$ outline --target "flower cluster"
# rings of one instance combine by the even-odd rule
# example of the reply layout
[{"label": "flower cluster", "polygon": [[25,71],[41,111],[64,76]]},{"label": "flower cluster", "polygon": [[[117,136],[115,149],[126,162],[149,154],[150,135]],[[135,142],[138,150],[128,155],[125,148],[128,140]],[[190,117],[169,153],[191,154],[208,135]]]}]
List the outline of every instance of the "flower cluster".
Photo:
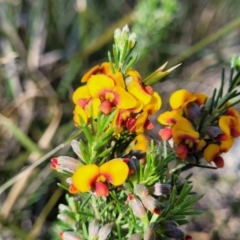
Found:
[{"label": "flower cluster", "polygon": [[[128,165],[120,158],[111,160],[106,162],[100,166],[93,164],[87,164],[85,165],[80,161],[71,157],[65,156],[59,156],[51,159],[51,168],[59,172],[67,173],[71,176],[66,180],[69,185],[69,192],[73,194],[83,193],[91,191],[95,193],[100,197],[109,195],[108,183],[114,186],[118,186],[124,183],[128,176],[129,170]],[[73,139],[72,143],[72,147],[75,152],[81,160],[82,155],[79,152],[79,142]]]},{"label": "flower cluster", "polygon": [[[72,140],[71,145],[78,159],[68,156],[53,157],[51,161],[51,168],[67,175],[66,181],[69,186],[61,185],[73,196],[67,198],[68,206],[60,205],[58,218],[62,225],[60,237],[65,240],[78,240],[82,239],[99,240],[115,239],[130,240],[170,239],[179,240],[189,240],[193,239],[179,226],[188,222],[187,216],[202,213],[194,208],[193,204],[203,196],[193,196],[191,181],[189,181],[191,174],[182,179],[180,175],[183,169],[173,170],[169,168],[171,162],[177,159],[182,165],[205,167],[198,162],[203,158],[209,163],[214,162],[217,167],[223,167],[224,163],[221,154],[228,151],[234,142],[234,138],[240,136],[240,122],[239,113],[232,107],[236,104],[229,101],[240,94],[234,88],[239,85],[238,78],[240,71],[231,82],[228,95],[223,96],[223,83],[218,93],[216,89],[211,97],[201,93],[192,93],[184,89],[178,90],[171,95],[170,100],[171,111],[164,112],[158,117],[158,121],[165,126],[159,133],[164,143],[157,143],[146,138],[144,131],[154,127],[148,118],[159,110],[162,104],[160,96],[148,85],[167,75],[173,68],[163,72],[164,65],[144,80],[132,66],[136,58],[129,55],[136,43],[134,34],[129,34],[128,28],[124,27],[122,31],[115,31],[115,43],[113,47],[113,59],[109,53],[109,61],[94,67],[84,75],[81,81],[84,84],[75,90],[72,97],[74,105],[74,123],[81,130],[84,137],[77,140]],[[179,160],[185,160],[184,164]]]},{"label": "flower cluster", "polygon": [[116,135],[120,133],[126,129],[130,132],[143,133],[145,129],[153,129],[153,124],[149,121],[148,117],[160,109],[161,105],[161,99],[157,92],[153,91],[152,87],[143,85],[140,74],[132,68],[126,71],[125,75],[119,71],[114,71],[114,70],[109,62],[105,62],[100,65],[94,67],[84,75],[81,82],[87,85],[77,88],[73,95],[73,101],[75,105],[74,114],[74,120],[77,126],[81,126],[81,118],[84,123],[89,123],[89,118],[97,118],[99,112],[103,114],[108,114],[116,110],[114,121],[112,122],[112,126],[116,127],[115,131]]},{"label": "flower cluster", "polygon": [[228,107],[229,103],[225,104],[222,108],[218,109],[216,106],[210,113],[209,109],[212,99],[202,93],[192,93],[184,89],[174,91],[169,100],[172,110],[159,114],[158,121],[162,124],[167,126],[160,130],[159,134],[163,140],[168,140],[173,139],[174,148],[177,156],[181,159],[186,160],[192,163],[196,163],[202,156],[208,163],[215,162],[216,167],[220,168],[224,166],[224,161],[221,154],[227,152],[231,147],[236,137],[240,136],[240,120],[238,112],[232,107]]}]

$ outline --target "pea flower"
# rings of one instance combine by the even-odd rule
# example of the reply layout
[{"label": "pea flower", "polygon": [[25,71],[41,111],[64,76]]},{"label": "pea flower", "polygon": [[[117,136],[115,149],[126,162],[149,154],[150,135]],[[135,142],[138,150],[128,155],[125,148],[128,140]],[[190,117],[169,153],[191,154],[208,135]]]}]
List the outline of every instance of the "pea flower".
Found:
[{"label": "pea flower", "polygon": [[[67,156],[58,156],[60,157],[55,157],[51,159],[51,163],[50,167],[54,170],[58,171],[59,172],[66,172],[73,173],[81,164],[82,166],[82,162],[74,158]],[[79,148],[79,142],[76,140],[72,140],[71,145],[73,150],[78,157],[82,160],[82,156],[81,152]]]},{"label": "pea flower", "polygon": [[224,133],[228,136],[234,137],[235,138],[240,136],[240,123],[239,118],[238,118],[231,116],[221,116],[219,119],[219,126],[223,132]]},{"label": "pea flower", "polygon": [[[99,110],[106,114],[110,112],[112,108],[116,107],[120,109],[131,109],[137,105],[137,100],[122,87],[116,84],[113,79],[103,74],[96,74],[98,75],[93,75],[87,80],[87,85],[80,87],[74,92],[73,97],[73,102],[77,105],[79,105],[78,109],[75,108],[74,116],[77,112],[83,119],[89,118],[91,116],[91,112],[93,112],[93,116],[97,116]],[[86,113],[85,115],[82,110]]]},{"label": "pea flower", "polygon": [[129,171],[128,165],[120,159],[113,159],[101,165],[100,167],[94,164],[83,165],[76,169],[76,170],[73,174],[72,179],[72,183],[70,186],[69,191],[72,193],[82,193],[87,192],[91,190],[95,191],[97,196],[101,197],[102,196],[109,196],[109,191],[108,187],[107,182],[111,183],[114,186],[118,186],[124,183],[127,178]]},{"label": "pea flower", "polygon": [[129,202],[129,206],[130,206],[135,216],[141,219],[145,219],[143,220],[148,221],[148,219],[146,211],[141,201],[133,195],[131,194],[129,194],[128,197]]},{"label": "pea flower", "polygon": [[206,95],[202,93],[192,93],[187,90],[183,89],[182,89],[175,91],[171,96],[169,102],[172,109],[184,108],[185,107],[190,103],[194,102],[195,103],[199,106],[203,105],[207,99],[208,98],[207,95]]},{"label": "pea flower", "polygon": [[159,115],[157,119],[159,123],[163,124],[161,125],[166,125],[170,127],[171,127],[175,124],[177,124],[175,123],[184,117],[182,117],[183,111],[180,109],[177,110],[167,111]]},{"label": "pea flower", "polygon": [[200,141],[200,136],[199,132],[195,131],[195,130],[192,125],[187,119],[183,118],[177,122],[173,127],[172,130],[173,140],[176,145],[177,145],[177,149],[176,151],[178,155],[181,159],[185,159],[189,151],[193,149],[199,151],[205,146],[205,141],[201,139]]},{"label": "pea flower", "polygon": [[146,106],[149,104],[151,104],[155,105],[156,109],[159,110],[162,104],[161,99],[157,93],[153,91],[152,87],[143,85],[142,82],[141,77],[139,73],[133,69],[131,69],[127,71],[128,78],[127,76],[125,81],[127,88],[127,89],[132,95]]},{"label": "pea flower", "polygon": [[51,163],[50,167],[54,170],[59,171],[57,172],[62,172],[66,171],[72,173],[74,172],[81,163],[77,160],[71,157],[67,156],[58,156],[60,157],[53,158],[51,159]]}]

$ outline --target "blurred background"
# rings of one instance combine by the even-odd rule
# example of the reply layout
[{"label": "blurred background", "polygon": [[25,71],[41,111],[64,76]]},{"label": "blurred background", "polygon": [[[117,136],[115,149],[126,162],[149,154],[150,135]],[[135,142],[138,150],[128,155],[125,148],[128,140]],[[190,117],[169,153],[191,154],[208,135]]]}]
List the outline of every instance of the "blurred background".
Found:
[{"label": "blurred background", "polygon": [[[93,66],[107,60],[107,53],[112,47],[114,29],[121,28],[127,23],[136,34],[138,42],[135,52],[140,57],[134,67],[145,77],[168,61],[168,68],[181,62],[181,66],[160,83],[155,84],[154,88],[161,94],[164,104],[160,112],[168,108],[168,97],[175,90],[181,88],[209,93],[220,83],[222,66],[224,66],[228,77],[231,56],[240,54],[240,2],[235,0],[117,0],[104,0],[100,1],[88,0],[0,0],[0,240],[22,239],[59,239],[56,219],[58,212],[58,204],[65,201],[65,192],[57,186],[57,182],[62,182],[62,176],[51,170],[49,164],[52,154],[44,155],[54,149],[54,156],[69,154],[69,144],[62,144],[76,131],[72,119],[73,105],[70,96],[79,85],[81,77]],[[224,156],[226,164],[224,169],[218,170],[194,169],[194,190],[199,194],[205,193],[205,197],[198,202],[197,207],[203,210],[203,214],[190,220],[190,224],[186,228],[196,240],[233,240],[240,239],[240,173],[240,141],[237,141],[231,152]],[[153,133],[149,133],[154,138],[158,138]],[[25,169],[22,175],[18,174]]]}]

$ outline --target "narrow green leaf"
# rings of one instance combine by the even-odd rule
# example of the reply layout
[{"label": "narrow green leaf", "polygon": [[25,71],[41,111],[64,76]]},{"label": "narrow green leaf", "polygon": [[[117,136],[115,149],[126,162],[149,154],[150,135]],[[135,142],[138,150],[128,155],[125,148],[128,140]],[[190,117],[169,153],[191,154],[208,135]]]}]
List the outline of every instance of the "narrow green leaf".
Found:
[{"label": "narrow green leaf", "polygon": [[179,64],[167,70],[163,71],[163,70],[167,64],[167,62],[159,68],[154,72],[144,79],[143,82],[146,85],[152,85],[157,82],[159,81],[175,69],[181,65],[182,64]]},{"label": "narrow green leaf", "polygon": [[67,191],[69,190],[68,187],[60,183],[57,183],[58,186]]}]

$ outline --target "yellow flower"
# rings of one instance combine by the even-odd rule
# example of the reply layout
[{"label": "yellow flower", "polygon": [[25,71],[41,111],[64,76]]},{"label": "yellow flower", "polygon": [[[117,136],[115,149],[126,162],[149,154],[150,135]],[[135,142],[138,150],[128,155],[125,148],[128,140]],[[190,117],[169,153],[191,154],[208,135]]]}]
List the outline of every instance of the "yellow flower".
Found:
[{"label": "yellow flower", "polygon": [[[212,162],[219,162],[220,160],[220,154],[222,153],[219,145],[213,143],[211,144],[210,144],[204,149],[203,156],[206,161],[210,163],[210,162],[214,161]],[[222,158],[221,165],[219,164],[217,165],[216,163],[217,167],[223,167],[224,165],[223,159]]]},{"label": "yellow flower", "polygon": [[183,112],[182,109],[178,109],[178,110],[167,111],[159,115],[157,119],[160,124],[165,125],[172,127],[173,125],[177,123],[177,121],[178,121],[183,118],[182,116]]},{"label": "yellow flower", "polygon": [[72,98],[75,105],[74,114],[74,123],[75,121],[76,125],[80,125],[80,121],[79,118],[81,117],[86,124],[89,117],[90,118],[92,116],[96,117],[97,116],[99,111],[99,107],[101,103],[99,99],[97,98],[93,98],[90,94],[87,86],[84,86],[77,88],[73,94]]},{"label": "yellow flower", "polygon": [[81,166],[73,173],[72,180],[72,185],[69,190],[69,191],[73,193],[80,192],[87,192],[91,190],[95,191],[98,196],[108,196],[109,194],[108,185],[105,183],[108,182],[114,186],[118,186],[123,184],[127,178],[129,171],[127,164],[120,159],[114,159],[103,164],[99,167],[94,164],[90,164]]},{"label": "yellow flower", "polygon": [[151,111],[150,116],[160,109],[162,103],[161,100],[160,96],[155,92],[153,91],[152,87],[148,86],[144,86],[142,83],[140,74],[136,71],[132,69],[129,70],[127,72],[128,77],[127,75],[125,82],[126,80],[127,89],[134,97],[144,104],[148,109],[152,109],[152,113]]},{"label": "yellow flower", "polygon": [[129,145],[125,152],[128,154],[129,153],[139,151],[143,153],[144,153],[148,152],[149,148],[149,140],[145,135],[145,134],[140,133],[142,134],[138,134]]},{"label": "yellow flower", "polygon": [[88,81],[87,84],[88,89],[91,96],[92,97],[101,99],[101,102],[105,101],[104,100],[109,102],[113,107],[115,106],[120,109],[129,109],[134,108],[137,104],[137,100],[123,88],[119,86],[115,85],[114,81],[110,78],[105,75],[99,74],[97,75],[92,75]]},{"label": "yellow flower", "polygon": [[219,126],[222,131],[228,136],[234,137],[235,138],[240,136],[240,122],[238,118],[231,116],[221,116],[219,119]]},{"label": "yellow flower", "polygon": [[172,128],[172,135],[174,143],[177,147],[176,148],[176,153],[181,159],[185,159],[190,151],[192,152],[201,151],[203,147],[204,147],[206,143],[203,139],[199,139],[200,135],[199,132],[195,131],[194,127],[192,125],[187,119],[183,118],[182,117]]},{"label": "yellow flower", "polygon": [[187,106],[189,102],[194,102],[198,105],[200,106],[204,104],[208,97],[207,96],[207,95],[200,93],[192,93],[187,90],[183,89],[179,90],[178,90],[173,93],[170,98],[170,105],[172,108],[173,109],[183,108]]},{"label": "yellow flower", "polygon": [[162,101],[158,93],[157,92],[153,92],[151,96],[151,99],[149,103],[143,107],[143,110],[148,112],[148,115],[152,115],[156,113],[161,107],[162,103]]},{"label": "yellow flower", "polygon": [[199,132],[195,131],[192,125],[187,119],[183,118],[180,120],[173,126],[172,131],[173,139],[175,144],[177,145],[181,143],[183,143],[187,145],[191,148],[194,142],[195,143],[199,138]]},{"label": "yellow flower", "polygon": [[74,110],[73,113],[74,115],[73,119],[76,125],[79,126],[81,125],[80,117],[82,119],[84,123],[87,123],[88,118],[86,113],[82,107],[78,105],[76,105]]}]

